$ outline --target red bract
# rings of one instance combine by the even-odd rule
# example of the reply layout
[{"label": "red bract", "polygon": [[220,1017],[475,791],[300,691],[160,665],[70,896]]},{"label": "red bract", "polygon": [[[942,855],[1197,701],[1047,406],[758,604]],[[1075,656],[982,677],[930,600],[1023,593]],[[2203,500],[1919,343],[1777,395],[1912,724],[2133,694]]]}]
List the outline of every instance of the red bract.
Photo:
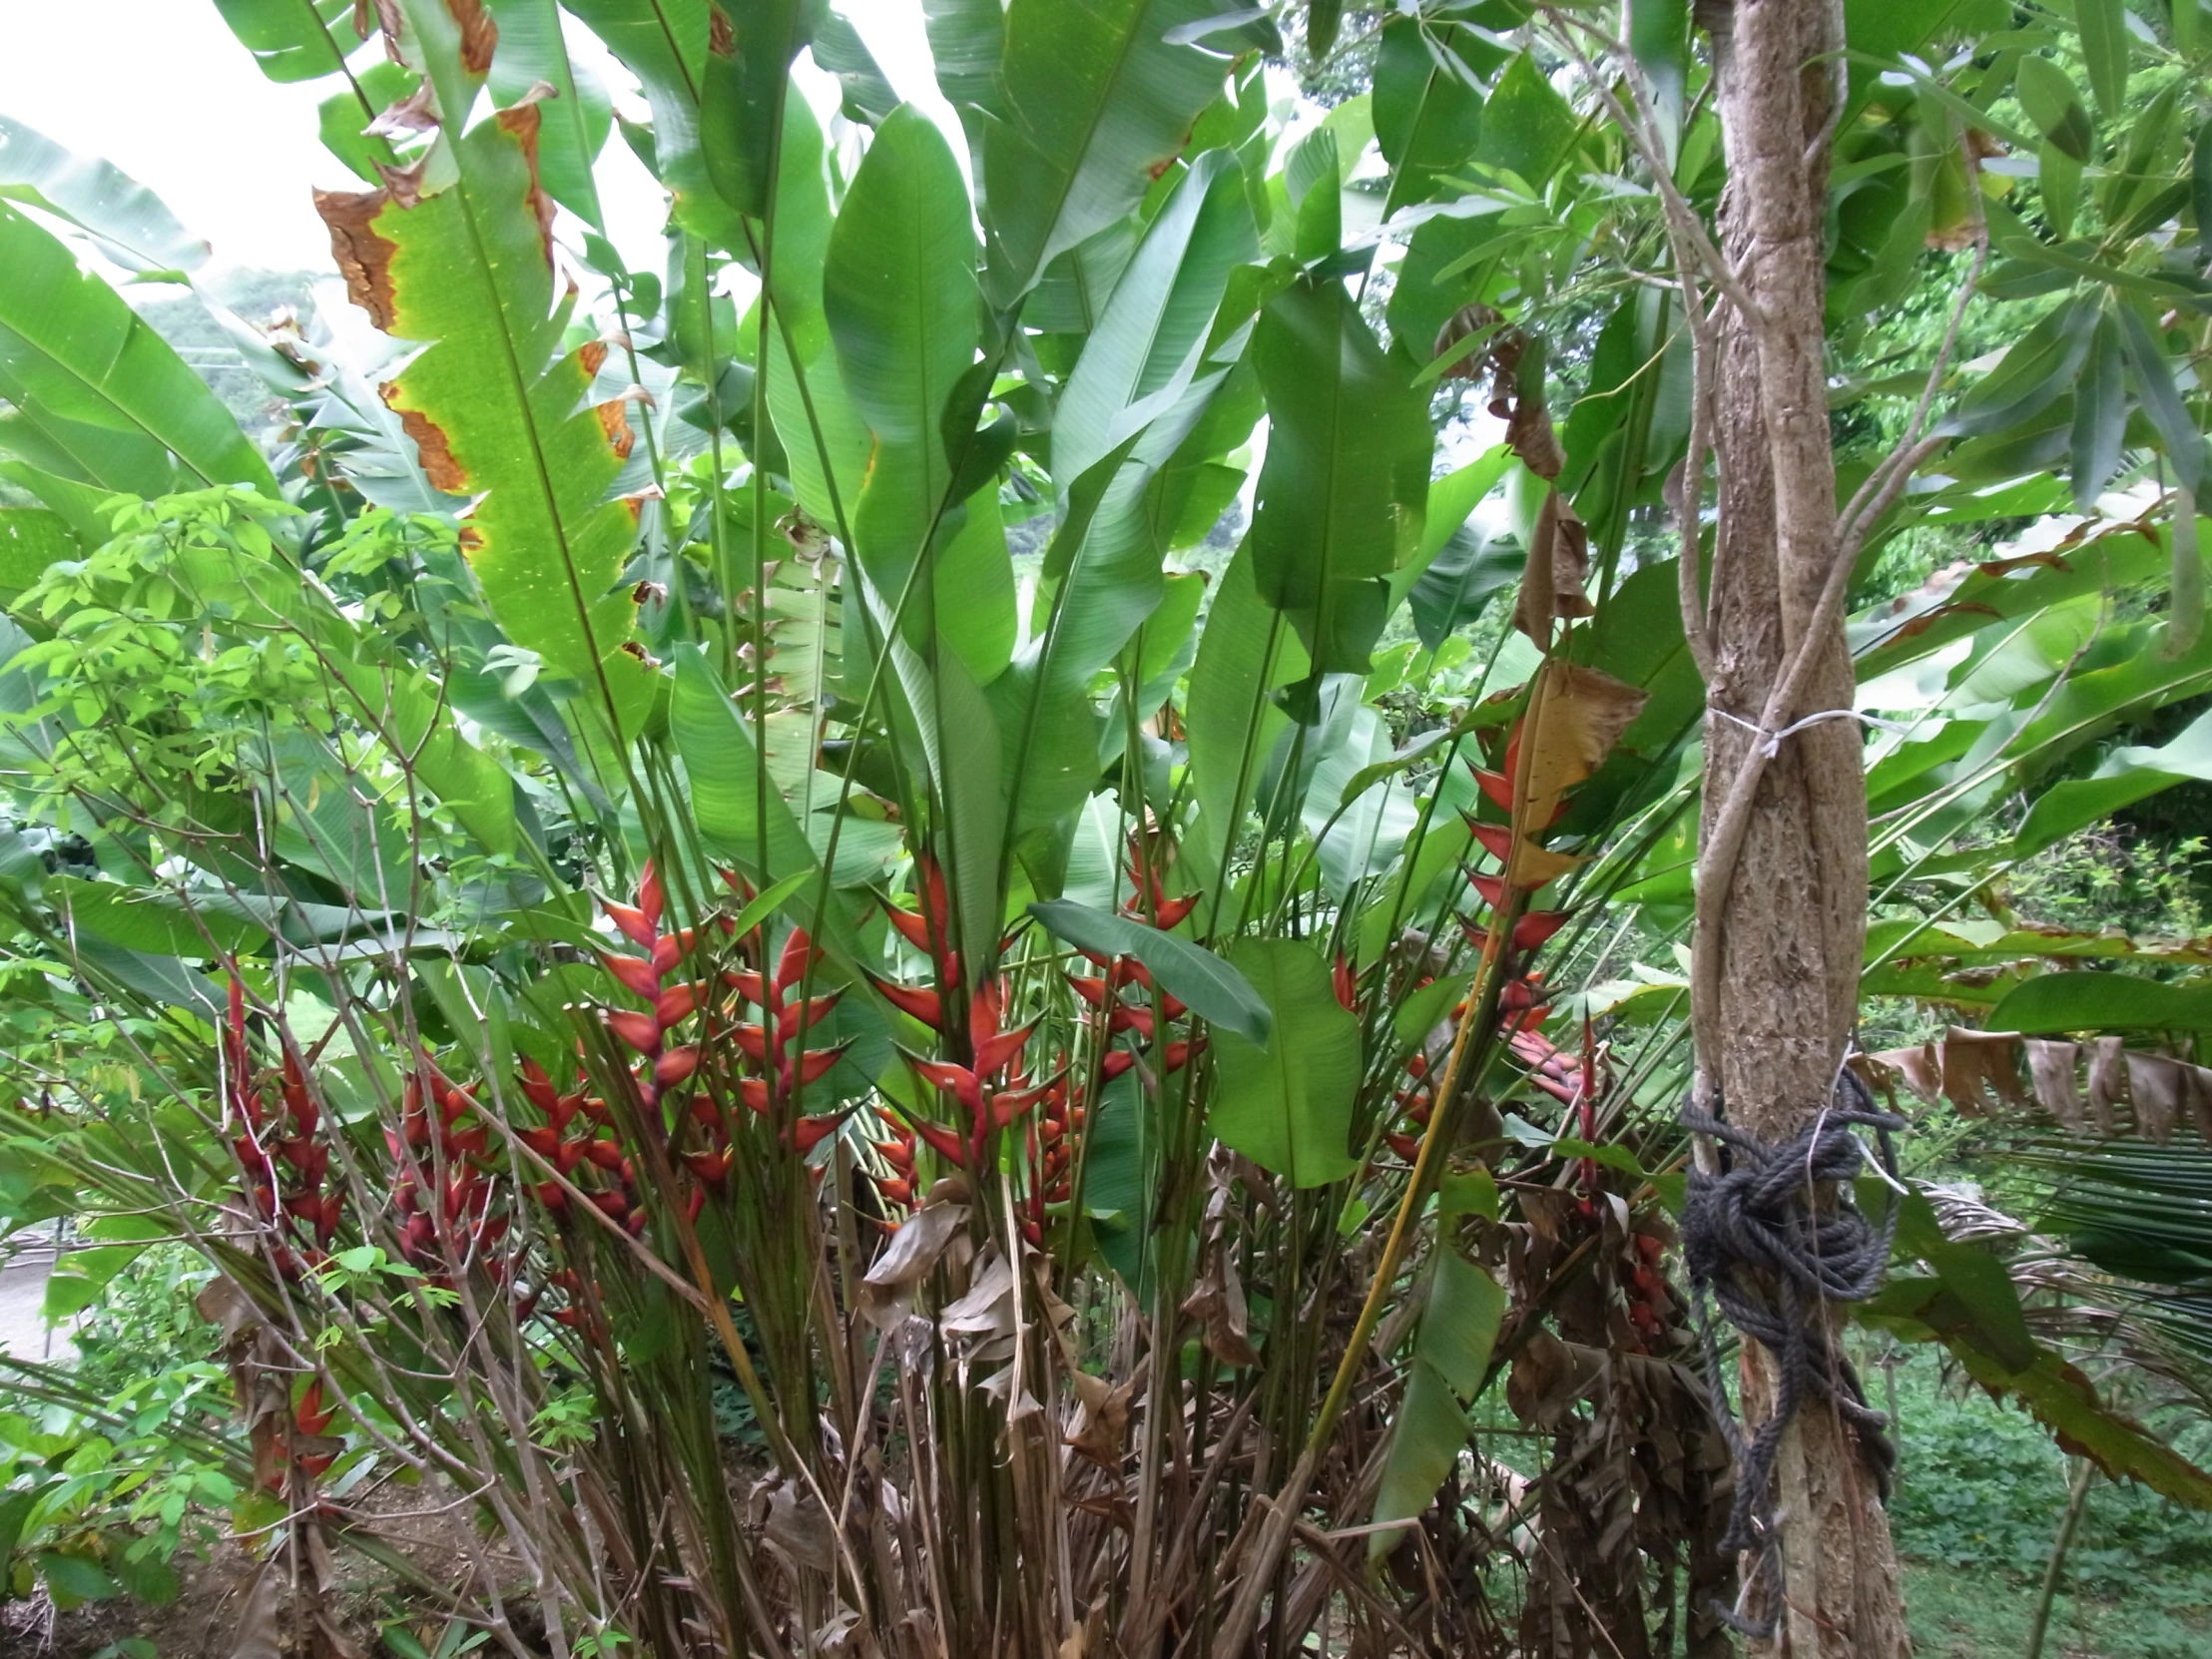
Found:
[{"label": "red bract", "polygon": [[651,1000],[659,996],[661,975],[650,962],[640,958],[624,955],[602,955],[601,960],[607,971],[626,988],[638,996]]},{"label": "red bract", "polygon": [[649,950],[654,946],[657,936],[657,928],[651,919],[640,909],[611,900],[602,900],[603,908],[620,931],[634,943]]},{"label": "red bract", "polygon": [[871,976],[873,984],[886,1001],[930,1028],[941,1032],[943,1028],[942,998],[936,990],[902,985]]},{"label": "red bract", "polygon": [[1351,959],[1341,951],[1335,958],[1332,975],[1334,992],[1339,1003],[1349,1011],[1357,1011],[1357,971]]}]

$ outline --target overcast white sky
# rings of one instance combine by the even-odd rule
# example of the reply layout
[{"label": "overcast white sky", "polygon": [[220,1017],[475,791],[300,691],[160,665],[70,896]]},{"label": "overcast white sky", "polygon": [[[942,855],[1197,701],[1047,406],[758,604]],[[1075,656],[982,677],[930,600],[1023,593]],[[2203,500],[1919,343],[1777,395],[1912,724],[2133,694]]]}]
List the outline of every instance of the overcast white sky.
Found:
[{"label": "overcast white sky", "polygon": [[[266,79],[208,0],[0,0],[0,110],[73,150],[105,158],[159,194],[183,223],[213,244],[218,265],[326,272],[330,265],[327,238],[310,202],[312,188],[363,188],[323,150],[316,134],[316,105],[333,90],[330,82],[278,85]],[[964,160],[965,148],[935,88],[917,0],[848,0],[842,8],[869,41],[887,77],[901,95],[927,105],[955,133],[955,150]],[[635,268],[658,269],[662,198],[617,134],[602,157],[602,188],[613,237]],[[615,88],[619,108],[631,102],[635,87],[585,33],[572,28],[576,56]],[[826,114],[836,102],[830,85],[809,88]]]}]

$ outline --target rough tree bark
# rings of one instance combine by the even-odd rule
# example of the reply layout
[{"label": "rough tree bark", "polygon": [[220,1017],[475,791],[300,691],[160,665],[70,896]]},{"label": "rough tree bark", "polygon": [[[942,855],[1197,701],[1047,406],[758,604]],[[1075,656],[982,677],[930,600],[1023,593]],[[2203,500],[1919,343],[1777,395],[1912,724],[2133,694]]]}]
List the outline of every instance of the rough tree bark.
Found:
[{"label": "rough tree bark", "polygon": [[[1841,9],[1825,0],[1742,0],[1699,10],[1714,39],[1729,180],[1721,218],[1721,252],[1745,302],[1724,306],[1712,421],[1722,482],[1712,581],[1713,674],[1709,688],[1698,947],[1717,961],[1717,998],[1696,1012],[1703,1085],[1718,1089],[1732,1119],[1770,1142],[1799,1132],[1828,1099],[1855,1015],[1868,886],[1861,730],[1848,718],[1810,726],[1782,741],[1762,768],[1756,727],[1802,646],[1813,651],[1799,693],[1772,727],[1852,704],[1854,678],[1837,605],[1820,603],[1841,550],[1824,370],[1823,229]],[[1808,1408],[1784,1443],[1776,1470],[1789,1596],[1774,1650],[1807,1659],[1892,1659],[1909,1653],[1889,1524],[1856,1437],[1830,1415]],[[1775,1374],[1765,1350],[1746,1344],[1744,1408],[1753,1427],[1771,1411]],[[1740,781],[1753,788],[1736,845],[1721,824]]]}]

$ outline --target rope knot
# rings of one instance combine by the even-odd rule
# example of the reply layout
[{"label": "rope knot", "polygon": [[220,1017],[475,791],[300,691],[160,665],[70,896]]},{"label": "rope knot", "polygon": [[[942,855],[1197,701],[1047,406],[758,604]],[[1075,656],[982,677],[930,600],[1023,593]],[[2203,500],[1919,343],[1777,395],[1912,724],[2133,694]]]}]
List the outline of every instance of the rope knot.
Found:
[{"label": "rope knot", "polygon": [[[1755,1551],[1766,1588],[1764,1621],[1717,1607],[1725,1622],[1747,1636],[1772,1638],[1784,1607],[1780,1524],[1772,1489],[1774,1462],[1789,1425],[1805,1401],[1825,1402],[1852,1428],[1886,1499],[1897,1456],[1884,1414],[1869,1407],[1857,1371],[1829,1335],[1829,1309],[1871,1297],[1882,1282],[1897,1223],[1896,1205],[1879,1228],[1855,1206],[1848,1183],[1870,1165],[1896,1186],[1895,1134],[1908,1126],[1903,1118],[1878,1110],[1865,1083],[1849,1070],[1840,1073],[1834,1098],[1803,1131],[1772,1145],[1720,1117],[1686,1105],[1683,1126],[1718,1143],[1721,1173],[1690,1172],[1680,1230],[1714,1408],[1736,1458],[1735,1490],[1724,1551]],[[1774,1412],[1748,1439],[1729,1403],[1708,1298],[1735,1329],[1773,1354],[1779,1372]],[[1873,1150],[1853,1131],[1873,1130]]]}]

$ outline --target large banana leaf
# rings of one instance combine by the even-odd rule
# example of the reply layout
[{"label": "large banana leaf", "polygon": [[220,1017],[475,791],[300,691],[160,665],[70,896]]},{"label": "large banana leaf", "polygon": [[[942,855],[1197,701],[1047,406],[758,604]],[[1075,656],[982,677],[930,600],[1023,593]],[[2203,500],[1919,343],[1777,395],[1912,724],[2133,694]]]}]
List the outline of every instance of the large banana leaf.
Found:
[{"label": "large banana leaf", "polygon": [[607,496],[632,441],[621,405],[582,406],[603,346],[557,355],[567,306],[556,308],[547,202],[533,166],[540,107],[528,104],[484,121],[452,144],[459,177],[445,189],[404,206],[388,192],[317,196],[353,298],[380,327],[404,339],[431,341],[386,392],[438,490],[477,498],[462,536],[483,591],[507,636],[580,686],[620,731],[634,730],[652,696],[653,679],[645,664],[626,650],[634,607],[616,588],[636,532],[631,510]]},{"label": "large banana leaf", "polygon": [[69,460],[59,464],[10,438],[7,446],[34,464],[104,488],[151,496],[165,493],[179,474],[196,485],[245,484],[274,496],[276,486],[267,464],[211,390],[106,281],[81,270],[65,245],[14,208],[0,202],[0,390],[35,435]]},{"label": "large banana leaf", "polygon": [[1384,579],[1420,542],[1433,443],[1424,396],[1385,355],[1341,281],[1301,280],[1271,301],[1262,314],[1253,349],[1273,422],[1251,535],[1255,584],[1261,598],[1293,618],[1319,670],[1365,671],[1369,648],[1384,624]]},{"label": "large banana leaf", "polygon": [[987,293],[995,304],[1008,307],[1030,290],[1052,260],[1115,223],[1137,208],[1153,178],[1181,152],[1196,117],[1221,89],[1228,59],[1169,38],[1172,30],[1216,15],[1212,0],[1013,0],[1006,12],[1001,78],[1005,118],[986,127],[982,143],[982,192],[989,205]]},{"label": "large banana leaf", "polygon": [[851,187],[830,241],[823,295],[846,393],[875,440],[852,526],[861,568],[886,604],[896,607],[924,559],[935,561],[921,605],[908,604],[904,626],[910,641],[934,631],[962,658],[971,681],[983,686],[1004,669],[1013,641],[1013,582],[1001,532],[996,534],[995,484],[981,479],[961,490],[960,467],[973,430],[973,392],[962,389],[976,356],[975,244],[969,207],[957,162],[935,125],[907,106],[884,120]]}]

